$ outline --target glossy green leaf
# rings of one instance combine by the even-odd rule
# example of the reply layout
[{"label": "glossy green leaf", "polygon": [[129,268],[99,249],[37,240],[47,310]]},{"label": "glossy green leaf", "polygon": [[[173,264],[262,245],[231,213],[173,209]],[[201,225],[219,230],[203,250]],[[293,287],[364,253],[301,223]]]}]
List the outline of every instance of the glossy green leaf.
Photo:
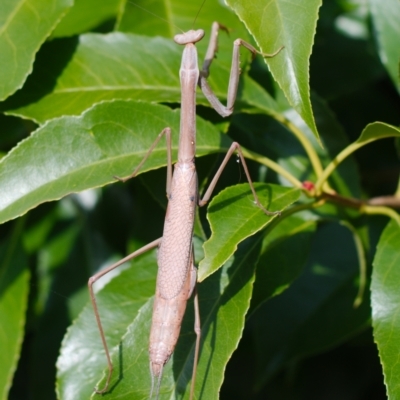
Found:
[{"label": "glossy green leaf", "polygon": [[398,357],[400,337],[400,321],[399,317],[400,305],[400,299],[398,287],[400,276],[399,266],[400,258],[399,247],[400,249],[400,228],[396,221],[392,220],[387,226],[383,232],[379,241],[373,264],[374,265],[372,277],[371,290],[372,320],[374,331],[374,337],[378,346],[380,358],[382,364],[387,393],[389,400],[394,400],[399,398],[400,394],[399,380],[400,368],[398,361]]},{"label": "glossy green leaf", "polygon": [[[47,120],[64,115],[78,115],[97,102],[119,98],[149,101],[180,102],[179,78],[178,74],[181,54],[179,47],[169,40],[160,38],[152,39],[120,33],[111,33],[106,35],[94,34],[87,34],[79,36],[79,42],[69,63],[63,70],[51,92],[43,97],[38,101],[13,110],[10,113],[42,123]],[[9,101],[18,104],[19,100],[17,96]],[[24,96],[23,91],[17,95]],[[45,57],[51,57],[50,53]]]},{"label": "glossy green leaf", "polygon": [[[213,199],[208,208],[208,213],[207,217],[210,223],[212,234],[210,238],[204,245],[205,258],[199,263],[199,281],[203,281],[205,278],[213,273],[225,263],[233,254],[236,250],[238,244],[248,237],[261,230],[279,216],[267,216],[254,202],[254,198],[248,184],[243,184],[230,187],[220,193]],[[287,188],[275,185],[255,184],[255,189],[261,203],[268,211],[282,211],[294,202],[300,198],[300,191],[297,189]]]},{"label": "glossy green leaf", "polygon": [[96,27],[109,19],[116,17],[122,2],[121,0],[75,0],[73,6],[52,33],[52,37],[58,37],[69,36],[81,33]]},{"label": "glossy green leaf", "polygon": [[[63,117],[49,122],[40,128],[2,159],[0,165],[0,186],[2,194],[0,201],[0,218],[2,222],[16,217],[43,202],[58,199],[70,193],[77,192],[90,188],[101,186],[116,180],[112,176],[128,176],[142,159],[157,136],[166,126],[171,127],[173,134],[173,150],[177,148],[179,125],[179,111],[173,111],[165,106],[131,101],[102,102],[79,117]],[[217,151],[221,148],[223,140],[216,128],[198,117],[198,133],[197,154],[202,155]],[[154,152],[141,172],[166,165],[165,140]]]},{"label": "glossy green leaf", "polygon": [[25,318],[29,289],[29,279],[30,275],[27,260],[18,238],[18,232],[15,231],[10,240],[4,242],[0,248],[0,319],[1,323],[0,336],[0,345],[2,350],[0,354],[0,399],[7,399],[19,357],[25,330]]},{"label": "glossy green leaf", "polygon": [[398,44],[400,40],[400,27],[398,23],[400,16],[400,2],[397,0],[369,0],[370,9],[379,48],[379,52],[380,58],[394,84],[399,91],[400,87],[399,76],[400,49]]},{"label": "glossy green leaf", "polygon": [[[183,0],[174,0],[170,1],[162,0],[139,0],[134,2],[127,2],[117,27],[119,31],[135,33],[143,35],[154,36],[160,35],[172,39],[174,35],[183,31],[191,29],[202,29],[206,31],[206,36],[202,43],[209,41],[209,33],[212,22],[217,21],[227,27],[234,36],[223,33],[219,39],[228,38],[229,45],[232,51],[233,40],[237,37],[246,37],[248,34],[242,23],[238,19],[231,9],[222,2],[213,0],[204,2],[197,0],[190,2]],[[220,46],[218,54],[222,53]],[[233,52],[229,51],[230,58]]]},{"label": "glossy green leaf", "polygon": [[[170,2],[160,1],[139,0],[134,3],[126,2],[124,9],[117,23],[116,30],[123,32],[128,32],[151,36],[161,36],[169,38],[172,38],[176,30],[175,26],[179,24],[177,13],[182,13],[183,8],[181,3],[178,10],[173,6],[178,3],[175,1]],[[186,8],[190,4],[186,2]]]},{"label": "glossy green leaf", "polygon": [[245,0],[228,0],[227,2],[235,11],[254,37],[259,47],[263,53],[268,54],[275,52],[279,47],[284,46],[283,50],[276,56],[272,58],[265,58],[274,77],[284,92],[289,102],[307,124],[317,138],[318,134],[311,107],[309,80],[309,59],[311,54],[318,17],[318,10],[322,3],[321,0],[304,0],[293,3],[289,3],[283,0],[266,1],[260,0],[249,2]]},{"label": "glossy green leaf", "polygon": [[303,274],[282,294],[273,298],[261,306],[252,316],[250,320],[256,345],[257,363],[257,387],[261,387],[289,361],[325,350],[338,344],[367,326],[370,316],[369,302],[365,299],[360,308],[354,309],[353,303],[357,293],[357,287],[355,281],[359,273],[356,253],[350,231],[336,223],[329,223],[320,227],[314,236],[309,260]]},{"label": "glossy green leaf", "polygon": [[400,129],[394,126],[385,123],[379,122],[374,123],[370,124],[365,128],[360,136],[355,143],[359,147],[370,143],[374,141],[390,137],[400,137]]},{"label": "glossy green leaf", "polygon": [[23,85],[24,81],[31,71],[36,52],[68,9],[73,4],[73,0],[28,0],[26,1],[5,1],[0,4],[0,73],[1,77],[0,86],[0,100],[5,99]]},{"label": "glossy green leaf", "polygon": [[[108,342],[112,352],[113,363],[115,368],[109,391],[102,396],[107,399],[148,399],[151,385],[148,352],[148,342],[152,308],[152,298],[154,291],[156,267],[155,252],[151,252],[132,262],[132,266],[115,278],[97,296],[100,311]],[[200,305],[202,332],[202,342],[195,389],[197,398],[218,399],[226,364],[238,344],[244,325],[245,315],[249,305],[254,277],[254,265],[258,252],[258,246],[251,240],[241,246],[233,261],[198,287]],[[97,398],[92,389],[96,385],[101,388],[104,384],[106,361],[90,304],[67,333],[58,363],[58,393],[61,400],[84,398]],[[175,398],[189,398],[189,384],[193,366],[194,336],[193,327],[193,301],[189,301],[179,341],[172,357],[164,369],[160,392],[160,399]]]}]

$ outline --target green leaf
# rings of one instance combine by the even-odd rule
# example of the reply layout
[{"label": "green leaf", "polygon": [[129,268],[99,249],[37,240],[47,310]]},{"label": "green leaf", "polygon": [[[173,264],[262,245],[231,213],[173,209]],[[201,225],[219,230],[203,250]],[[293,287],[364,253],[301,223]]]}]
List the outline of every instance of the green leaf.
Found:
[{"label": "green leaf", "polygon": [[373,23],[375,28],[375,32],[377,40],[380,58],[394,84],[399,92],[400,89],[399,74],[400,49],[398,44],[400,40],[400,27],[398,23],[400,19],[400,2],[397,0],[369,0],[370,9]]},{"label": "green leaf", "polygon": [[32,70],[32,66],[35,55],[41,45],[65,13],[68,8],[74,4],[72,0],[29,0],[25,1],[12,1],[2,2],[0,6],[1,23],[0,24],[0,69],[1,73],[0,100],[3,100],[22,86],[26,78]]},{"label": "green leaf", "polygon": [[[155,252],[151,252],[133,261],[132,266],[113,279],[97,296],[100,312],[109,346],[112,350],[113,363],[115,368],[109,391],[102,396],[107,399],[141,399],[148,398],[151,385],[148,352],[148,341],[152,308],[152,296],[154,292],[156,268]],[[198,286],[200,305],[202,336],[202,341],[197,373],[195,393],[199,396],[209,399],[218,399],[226,364],[237,346],[243,330],[245,315],[249,305],[254,277],[254,265],[259,251],[256,241],[252,238],[241,246],[233,262],[223,268],[206,281]],[[106,370],[106,361],[91,307],[88,306],[69,330],[64,340],[58,364],[58,375],[57,388],[60,400],[89,398],[94,386],[103,387]],[[160,392],[160,399],[175,398],[189,398],[189,382],[191,378],[195,335],[193,331],[193,302],[189,301],[179,341],[172,357],[164,369]],[[93,394],[91,398],[95,399],[97,395]]]},{"label": "green leaf", "polygon": [[[200,282],[213,273],[229,259],[237,249],[237,245],[245,239],[259,231],[280,216],[267,216],[254,202],[254,198],[248,184],[241,184],[226,189],[218,194],[212,201],[208,209],[207,217],[210,223],[212,234],[210,238],[204,245],[205,258],[199,263],[199,280]],[[291,204],[300,198],[300,191],[297,189],[287,188],[275,185],[256,184],[254,186],[260,201],[269,211],[282,211]]]},{"label": "green leaf", "polygon": [[[225,34],[220,35],[219,40],[225,36],[228,40],[230,48],[229,57],[231,56],[234,37],[246,37],[248,34],[242,23],[238,19],[236,15],[223,2],[215,1],[206,1],[202,5],[200,1],[188,2],[184,0],[160,1],[138,0],[134,2],[127,2],[122,15],[117,26],[118,31],[129,32],[143,35],[154,36],[160,35],[172,39],[174,35],[183,31],[191,29],[204,29],[206,33],[206,37],[203,43],[209,42],[209,32],[212,22],[217,21],[224,25],[234,34],[233,38]],[[219,55],[222,53],[220,46]]]},{"label": "green leaf", "polygon": [[[176,13],[182,13],[183,8],[175,9],[175,4],[179,4],[175,1],[169,2],[168,4],[164,1],[157,1],[139,0],[134,3],[126,2],[123,12],[118,21],[116,28],[118,31],[134,33],[151,36],[161,36],[169,38],[172,38],[176,30],[175,25],[179,24],[178,19],[180,15]],[[190,4],[186,3],[186,7]]]},{"label": "green leaf", "polygon": [[2,350],[0,356],[0,399],[8,399],[8,392],[11,386],[14,374],[20,354],[24,333],[25,318],[29,289],[29,271],[26,257],[18,238],[20,233],[21,223],[14,232],[11,239],[3,243],[0,249],[0,259],[2,260],[0,266],[0,318],[1,322],[0,337],[0,345]]},{"label": "green leaf", "polygon": [[[128,176],[142,159],[157,136],[166,126],[171,127],[173,134],[173,151],[177,150],[180,111],[173,111],[165,106],[133,101],[116,101],[98,104],[79,117],[64,117],[48,122],[10,152],[0,163],[0,188],[3,195],[0,200],[0,222],[14,218],[43,202],[58,199],[70,193],[77,192],[90,188],[102,186],[116,180],[112,176]],[[197,155],[219,152],[225,141],[214,126],[198,118],[198,132]],[[156,148],[141,172],[166,165],[165,141]]]},{"label": "green leaf", "polygon": [[56,27],[51,36],[53,38],[57,37],[70,36],[81,33],[94,28],[100,24],[112,18],[115,18],[121,5],[121,0],[75,0],[73,6],[68,13]]},{"label": "green leaf", "polygon": [[374,337],[378,347],[381,362],[387,391],[388,399],[393,400],[398,399],[400,395],[399,379],[400,367],[398,361],[398,352],[400,337],[400,321],[399,317],[400,307],[400,297],[398,288],[398,284],[400,277],[399,267],[400,255],[399,251],[400,245],[400,228],[396,221],[392,220],[386,227],[381,236],[378,245],[373,264],[374,265],[372,277],[371,290],[372,320],[374,331]]},{"label": "green leaf", "polygon": [[227,0],[228,5],[232,7],[254,37],[259,47],[263,53],[268,54],[275,52],[280,46],[286,46],[279,54],[272,58],[265,58],[274,77],[284,92],[289,102],[305,121],[318,139],[318,133],[313,116],[310,99],[309,76],[309,59],[311,54],[318,16],[318,10],[322,3],[321,0],[304,0],[293,3],[289,3],[283,0],[266,1],[260,0],[249,2],[245,0]]},{"label": "green leaf", "polygon": [[[106,35],[94,34],[87,34],[79,36],[79,42],[71,59],[63,70],[51,92],[35,102],[12,110],[10,113],[42,123],[50,119],[64,115],[78,115],[94,104],[103,100],[122,99],[133,99],[145,101],[180,102],[180,87],[178,74],[181,54],[181,49],[170,40],[159,38],[152,39],[128,34],[116,33],[111,33]],[[23,91],[10,100],[9,106],[14,107],[20,102],[18,95],[22,98],[30,94]],[[51,57],[51,52],[45,52],[44,57]]]},{"label": "green leaf", "polygon": [[400,137],[400,129],[394,126],[384,123],[380,122],[376,122],[370,124],[365,128],[360,136],[355,143],[360,147],[364,145],[368,144],[374,141],[390,137]]},{"label": "green leaf", "polygon": [[258,389],[262,386],[288,362],[312,354],[323,351],[345,340],[367,326],[370,316],[369,305],[365,298],[361,306],[355,309],[353,303],[357,293],[357,287],[355,281],[359,273],[357,266],[357,257],[350,231],[336,223],[328,223],[320,227],[314,236],[309,260],[303,274],[281,295],[273,298],[259,308],[252,316],[249,322],[252,328],[256,347],[258,376],[256,385]]}]

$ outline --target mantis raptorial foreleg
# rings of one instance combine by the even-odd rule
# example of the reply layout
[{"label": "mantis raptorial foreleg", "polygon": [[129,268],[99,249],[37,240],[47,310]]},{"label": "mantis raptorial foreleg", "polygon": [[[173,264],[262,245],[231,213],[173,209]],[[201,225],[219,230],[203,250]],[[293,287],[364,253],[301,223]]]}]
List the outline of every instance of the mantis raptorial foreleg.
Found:
[{"label": "mantis raptorial foreleg", "polygon": [[[180,71],[181,93],[181,113],[178,158],[172,175],[171,152],[171,128],[165,128],[159,135],[132,174],[125,178],[115,178],[121,181],[134,177],[147,159],[163,135],[166,135],[168,152],[167,191],[168,203],[164,226],[163,236],[89,279],[90,294],[103,345],[106,353],[109,370],[105,387],[101,390],[96,389],[96,393],[103,393],[107,391],[113,369],[93,290],[93,283],[112,269],[152,248],[159,246],[157,260],[158,270],[149,347],[152,381],[151,398],[153,394],[155,381],[156,397],[158,397],[163,369],[173,352],[177,342],[188,298],[195,292],[195,331],[197,336],[195,348],[193,372],[190,394],[190,400],[194,395],[196,370],[200,346],[200,315],[196,285],[197,275],[195,266],[192,240],[196,205],[202,206],[207,203],[223,170],[232,154],[237,151],[243,166],[257,206],[267,215],[279,214],[279,212],[269,212],[261,205],[254,188],[239,143],[233,142],[222,163],[201,200],[198,195],[197,175],[195,166],[196,130],[196,88],[198,84],[215,110],[223,116],[229,116],[232,112],[237,93],[240,72],[239,63],[239,48],[242,44],[254,54],[260,53],[252,46],[238,38],[234,43],[233,56],[227,98],[227,106],[222,105],[213,93],[206,80],[212,60],[216,51],[218,30],[225,29],[222,25],[214,22],[210,41],[202,71],[198,69],[197,51],[194,44],[204,37],[204,30],[191,31],[175,36],[175,42],[184,46]],[[280,48],[275,54],[263,56],[272,56],[278,53]]]},{"label": "mantis raptorial foreleg", "polygon": [[236,99],[240,73],[240,63],[239,56],[240,46],[243,46],[251,52],[254,58],[256,54],[260,54],[264,57],[269,58],[273,57],[279,53],[283,48],[283,46],[273,53],[269,54],[260,53],[251,45],[241,39],[236,39],[234,42],[231,67],[228,89],[227,96],[227,105],[225,106],[222,104],[213,92],[206,79],[210,73],[209,69],[217,51],[217,45],[218,33],[220,29],[227,31],[229,30],[218,22],[214,22],[212,26],[210,39],[204,62],[200,74],[199,85],[203,93],[213,107],[222,117],[226,117],[232,114],[234,108],[234,104]]}]

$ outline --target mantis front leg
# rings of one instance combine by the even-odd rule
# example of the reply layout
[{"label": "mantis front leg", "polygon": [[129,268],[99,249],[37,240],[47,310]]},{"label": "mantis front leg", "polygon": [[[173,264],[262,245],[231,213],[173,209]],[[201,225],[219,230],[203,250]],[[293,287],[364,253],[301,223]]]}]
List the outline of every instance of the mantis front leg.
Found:
[{"label": "mantis front leg", "polygon": [[208,77],[211,64],[215,56],[217,49],[218,36],[219,30],[229,31],[226,27],[215,21],[212,25],[210,40],[200,75],[198,83],[203,93],[213,107],[222,117],[226,117],[232,114],[237,95],[240,72],[240,62],[239,58],[240,54],[240,46],[243,46],[251,52],[254,58],[256,54],[260,54],[264,57],[270,58],[275,56],[284,48],[282,46],[272,54],[265,54],[258,51],[253,46],[241,39],[236,39],[234,42],[231,67],[228,90],[227,97],[227,104],[225,107],[218,99],[210,87],[206,79]]}]

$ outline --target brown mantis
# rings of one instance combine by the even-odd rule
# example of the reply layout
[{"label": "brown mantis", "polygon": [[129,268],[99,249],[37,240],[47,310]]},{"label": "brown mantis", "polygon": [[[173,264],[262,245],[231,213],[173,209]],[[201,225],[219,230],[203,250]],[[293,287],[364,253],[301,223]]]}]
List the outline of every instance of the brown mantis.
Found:
[{"label": "brown mantis", "polygon": [[[171,130],[167,127],[158,136],[143,159],[129,177],[116,179],[124,182],[136,175],[160,140],[165,134],[167,145],[167,190],[168,204],[162,237],[150,243],[90,278],[88,284],[92,304],[108,364],[108,374],[104,389],[95,389],[100,395],[108,390],[113,368],[92,285],[100,278],[115,268],[149,250],[158,246],[158,271],[149,348],[152,383],[150,398],[152,398],[154,389],[158,398],[163,368],[171,356],[178,339],[187,301],[194,292],[196,343],[190,394],[190,400],[194,395],[196,368],[199,354],[201,333],[199,307],[196,286],[197,277],[194,259],[192,240],[196,205],[202,206],[207,203],[224,168],[233,153],[237,152],[240,158],[256,204],[267,215],[279,214],[279,212],[269,212],[261,205],[254,188],[239,144],[234,141],[201,200],[198,195],[197,175],[194,161],[196,144],[196,86],[200,86],[205,96],[216,111],[225,118],[232,113],[237,92],[240,71],[239,66],[239,47],[244,46],[254,55],[258,52],[254,47],[238,38],[234,43],[233,56],[226,107],[221,104],[212,91],[206,80],[209,73],[209,68],[216,52],[218,31],[225,28],[214,21],[212,28],[211,37],[202,70],[198,69],[197,51],[194,45],[204,37],[204,30],[192,30],[174,37],[175,42],[184,46],[180,71],[181,93],[181,112],[178,160],[172,174],[171,139]],[[279,52],[281,48],[272,54],[263,56],[272,57]]]}]

